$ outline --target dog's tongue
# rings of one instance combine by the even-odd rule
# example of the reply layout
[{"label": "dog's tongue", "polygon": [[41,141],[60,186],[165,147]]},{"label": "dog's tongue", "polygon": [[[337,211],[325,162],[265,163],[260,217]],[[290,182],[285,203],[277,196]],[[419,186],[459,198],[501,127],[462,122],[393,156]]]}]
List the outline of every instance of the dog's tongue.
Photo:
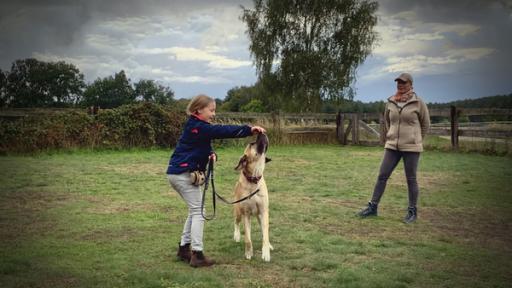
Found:
[{"label": "dog's tongue", "polygon": [[267,151],[268,145],[268,138],[265,134],[261,133],[259,134],[258,134],[256,142],[257,144],[257,152],[260,154],[262,154]]}]

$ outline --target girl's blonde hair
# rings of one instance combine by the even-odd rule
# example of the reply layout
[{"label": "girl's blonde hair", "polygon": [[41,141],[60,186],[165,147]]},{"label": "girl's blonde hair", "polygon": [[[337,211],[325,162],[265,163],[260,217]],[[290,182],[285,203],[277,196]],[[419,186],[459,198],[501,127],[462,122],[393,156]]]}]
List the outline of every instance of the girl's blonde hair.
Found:
[{"label": "girl's blonde hair", "polygon": [[214,99],[206,95],[202,94],[201,94],[192,98],[187,107],[186,111],[187,115],[191,115],[196,113],[197,111],[206,107],[210,104],[210,103],[215,101]]}]

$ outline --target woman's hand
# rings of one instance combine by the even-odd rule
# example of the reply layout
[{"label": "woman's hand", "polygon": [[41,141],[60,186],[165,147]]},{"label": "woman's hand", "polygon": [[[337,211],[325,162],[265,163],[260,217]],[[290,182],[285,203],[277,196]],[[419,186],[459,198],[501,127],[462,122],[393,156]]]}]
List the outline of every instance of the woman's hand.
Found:
[{"label": "woman's hand", "polygon": [[253,134],[260,133],[266,133],[266,131],[263,127],[257,126],[253,126],[251,127],[251,131]]}]

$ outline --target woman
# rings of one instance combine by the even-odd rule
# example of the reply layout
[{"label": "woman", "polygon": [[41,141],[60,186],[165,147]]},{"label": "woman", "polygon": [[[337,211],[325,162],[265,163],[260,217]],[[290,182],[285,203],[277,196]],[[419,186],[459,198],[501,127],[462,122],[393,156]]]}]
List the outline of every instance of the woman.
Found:
[{"label": "woman", "polygon": [[404,219],[404,223],[413,223],[417,218],[417,201],[419,192],[416,175],[420,154],[423,150],[423,140],[430,126],[430,121],[428,109],[426,105],[416,94],[413,90],[413,77],[408,73],[402,73],[395,80],[397,84],[397,90],[396,94],[388,98],[388,102],[385,109],[385,122],[387,130],[384,156],[381,164],[378,178],[373,192],[373,196],[366,209],[359,212],[359,216],[364,217],[373,216],[377,216],[377,210],[379,202],[384,192],[387,181],[400,160],[403,159],[408,188],[409,204],[407,213]]},{"label": "woman", "polygon": [[267,132],[264,128],[257,126],[239,125],[215,125],[211,124],[216,112],[216,104],[214,99],[205,95],[198,95],[191,100],[186,111],[190,117],[184,126],[183,132],[169,162],[167,172],[169,181],[171,185],[185,201],[188,207],[188,216],[185,222],[177,254],[178,259],[187,262],[193,267],[204,267],[212,265],[216,262],[208,258],[203,253],[203,234],[204,220],[201,209],[203,208],[201,204],[202,196],[199,185],[202,184],[197,180],[200,173],[205,171],[208,160],[216,162],[216,156],[211,145],[211,139],[238,138],[247,137],[254,134]]}]

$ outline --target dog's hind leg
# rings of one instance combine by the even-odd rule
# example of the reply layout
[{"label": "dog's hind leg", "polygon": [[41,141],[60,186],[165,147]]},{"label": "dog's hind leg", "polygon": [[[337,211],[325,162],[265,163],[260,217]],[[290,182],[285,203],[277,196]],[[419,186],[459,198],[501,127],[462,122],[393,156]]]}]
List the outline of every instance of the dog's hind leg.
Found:
[{"label": "dog's hind leg", "polygon": [[243,216],[244,224],[244,233],[245,251],[245,255],[246,259],[250,260],[252,258],[253,254],[253,248],[251,238],[251,224],[250,217],[249,215],[245,215]]},{"label": "dog's hind leg", "polygon": [[269,219],[268,208],[263,214],[263,215],[260,214],[258,218],[260,225],[262,233],[262,259],[267,262],[269,262],[271,257],[270,256],[270,250],[274,250],[269,240]]},{"label": "dog's hind leg", "polygon": [[236,206],[234,209],[234,214],[235,218],[234,223],[234,231],[233,238],[235,242],[240,242],[240,228],[241,216],[240,212]]}]

